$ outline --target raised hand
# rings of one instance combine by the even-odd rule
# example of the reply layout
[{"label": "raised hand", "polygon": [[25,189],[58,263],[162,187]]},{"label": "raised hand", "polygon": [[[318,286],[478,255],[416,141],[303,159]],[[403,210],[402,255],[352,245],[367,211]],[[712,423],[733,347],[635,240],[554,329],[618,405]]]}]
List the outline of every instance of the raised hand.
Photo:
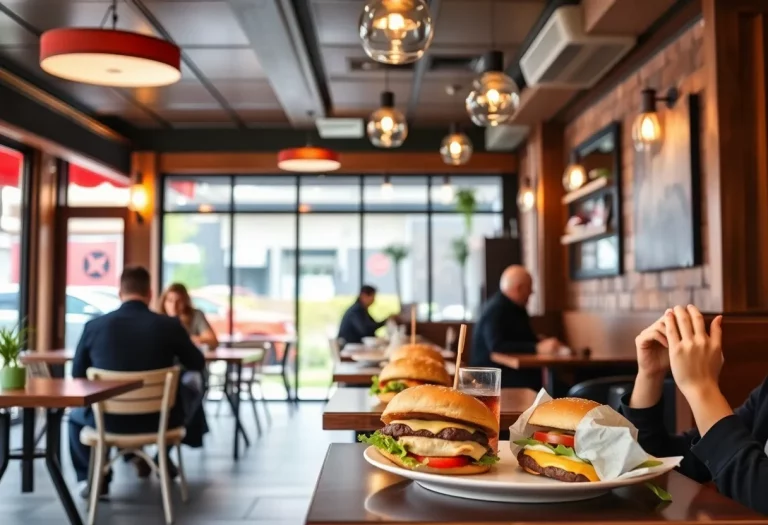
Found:
[{"label": "raised hand", "polygon": [[659,319],[640,333],[635,340],[639,374],[655,377],[663,377],[670,368],[670,364],[665,324],[665,316],[673,311],[670,309]]}]

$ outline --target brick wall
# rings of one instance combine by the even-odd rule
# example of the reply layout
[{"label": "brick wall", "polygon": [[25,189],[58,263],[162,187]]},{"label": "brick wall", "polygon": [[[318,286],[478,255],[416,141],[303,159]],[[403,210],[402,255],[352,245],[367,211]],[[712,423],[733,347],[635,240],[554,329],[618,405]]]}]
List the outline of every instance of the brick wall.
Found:
[{"label": "brick wall", "polygon": [[[647,86],[664,91],[672,85],[680,86],[682,94],[702,91],[704,84],[703,24],[697,23],[641,67],[596,104],[575,119],[566,127],[565,140],[567,152],[613,121],[622,123],[622,176],[623,194],[624,272],[621,276],[568,283],[567,305],[568,309],[605,310],[662,310],[669,305],[693,303],[705,310],[713,310],[713,301],[708,289],[709,255],[706,239],[706,214],[702,212],[703,267],[640,274],[634,271],[634,258],[633,164],[635,152],[631,141],[631,126],[640,109],[640,91]],[[701,184],[702,202],[706,202],[706,188]],[[705,175],[706,166],[702,163],[702,179]]]}]

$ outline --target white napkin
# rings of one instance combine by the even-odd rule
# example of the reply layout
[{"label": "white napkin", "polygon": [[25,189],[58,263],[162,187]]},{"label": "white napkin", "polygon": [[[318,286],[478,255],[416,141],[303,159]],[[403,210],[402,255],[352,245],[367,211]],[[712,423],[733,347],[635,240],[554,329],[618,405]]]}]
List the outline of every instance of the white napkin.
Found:
[{"label": "white napkin", "polygon": [[[648,455],[636,441],[637,429],[625,418],[608,406],[600,406],[590,411],[578,425],[575,434],[575,451],[577,456],[591,462],[597,474],[602,481],[640,476],[658,470],[663,470],[664,466],[672,465],[678,466],[683,457],[659,458],[663,465],[655,467],[631,470],[649,459],[657,459]],[[528,424],[528,420],[537,406],[552,399],[543,388],[538,394],[533,404],[526,410],[510,428],[510,448],[515,457],[523,447],[514,444],[515,440],[527,438],[542,428]]]}]

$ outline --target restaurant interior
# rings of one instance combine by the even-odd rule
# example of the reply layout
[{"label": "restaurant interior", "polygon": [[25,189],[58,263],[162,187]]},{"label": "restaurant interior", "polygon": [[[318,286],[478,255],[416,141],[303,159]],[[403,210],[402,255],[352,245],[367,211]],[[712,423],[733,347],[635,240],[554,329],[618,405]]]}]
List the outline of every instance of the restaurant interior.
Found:
[{"label": "restaurant interior", "polygon": [[[516,523],[768,522],[768,442],[768,385],[768,320],[768,3],[764,0],[0,0],[0,523],[9,525],[121,523],[336,525],[401,522],[455,524]],[[530,437],[528,418],[550,397],[587,398],[596,404],[578,426],[564,426],[565,416]],[[161,430],[119,433],[110,420],[152,415]],[[580,484],[557,480],[554,465],[518,466],[541,455],[568,462]],[[643,405],[651,350],[663,356],[653,401]],[[608,469],[639,450],[649,461],[607,475]],[[153,348],[173,360],[151,368],[138,364]],[[671,453],[654,441],[694,429]],[[610,462],[583,445],[611,438]],[[158,313],[128,321],[126,308],[136,302]],[[714,437],[735,456],[707,457]],[[173,430],[168,418],[183,406],[186,423]],[[192,415],[201,416],[204,433],[193,444]],[[424,367],[415,373],[387,368],[404,361]],[[96,355],[103,350],[123,365],[111,369]],[[193,309],[169,312],[169,295]],[[141,289],[144,269],[149,273],[151,297]],[[453,469],[476,468],[466,476],[448,476]],[[76,450],[82,450],[87,474],[81,475]],[[446,451],[461,441],[465,455]],[[705,475],[690,475],[693,460]]]}]

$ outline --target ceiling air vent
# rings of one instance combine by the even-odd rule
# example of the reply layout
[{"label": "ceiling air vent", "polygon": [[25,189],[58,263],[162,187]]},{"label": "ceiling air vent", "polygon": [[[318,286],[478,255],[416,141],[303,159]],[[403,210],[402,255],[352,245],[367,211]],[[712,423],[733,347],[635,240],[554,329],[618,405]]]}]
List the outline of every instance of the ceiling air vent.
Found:
[{"label": "ceiling air vent", "polygon": [[520,65],[528,86],[562,87],[584,89],[591,87],[635,45],[635,37],[628,36],[587,35],[584,30],[581,5],[570,5],[556,9],[522,57]]},{"label": "ceiling air vent", "polygon": [[316,125],[319,136],[324,139],[358,139],[364,137],[364,127],[363,119],[357,118],[317,118]]},{"label": "ceiling air vent", "polygon": [[488,151],[512,151],[524,141],[528,135],[530,127],[521,125],[498,125],[500,126],[488,127],[485,131],[485,149]]}]

